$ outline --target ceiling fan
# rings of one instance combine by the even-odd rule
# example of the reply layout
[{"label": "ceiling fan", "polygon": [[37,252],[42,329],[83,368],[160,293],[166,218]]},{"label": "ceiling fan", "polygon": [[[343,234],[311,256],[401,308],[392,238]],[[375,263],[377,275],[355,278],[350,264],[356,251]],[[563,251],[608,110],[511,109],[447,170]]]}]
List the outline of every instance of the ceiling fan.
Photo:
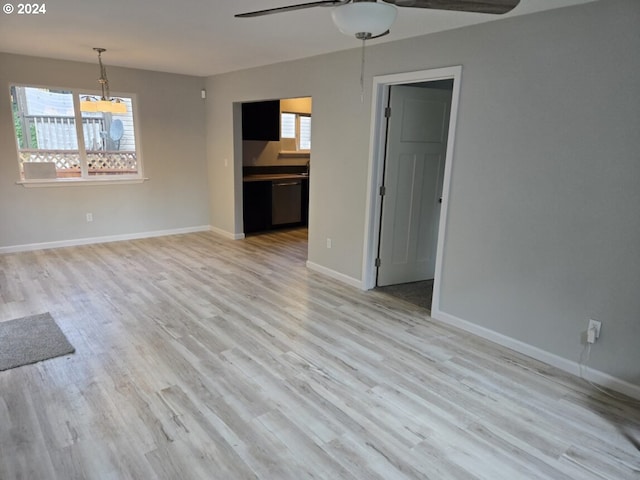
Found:
[{"label": "ceiling fan", "polygon": [[397,11],[395,7],[407,7],[491,14],[503,14],[509,12],[519,4],[520,0],[383,0],[379,2],[375,0],[322,0],[312,2],[273,8],[238,14],[234,17],[241,18],[257,17],[272,14],[317,7],[337,7],[332,10],[332,15],[335,25],[345,34],[354,35],[361,40],[366,40],[376,38],[388,34],[390,27],[395,20]]}]

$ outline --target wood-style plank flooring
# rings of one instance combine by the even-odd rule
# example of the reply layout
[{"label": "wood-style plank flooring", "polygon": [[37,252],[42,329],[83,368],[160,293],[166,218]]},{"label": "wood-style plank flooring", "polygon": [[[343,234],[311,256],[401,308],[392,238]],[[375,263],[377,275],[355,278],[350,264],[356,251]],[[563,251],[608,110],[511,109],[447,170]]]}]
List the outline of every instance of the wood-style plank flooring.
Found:
[{"label": "wood-style plank flooring", "polygon": [[587,480],[640,479],[640,409],[605,397],[577,378],[468,334],[432,321],[424,310],[379,292],[363,292],[306,270],[306,232],[301,230],[258,235],[238,242],[205,233],[4,255],[0,257],[0,322],[49,310],[76,349],[77,353],[0,373],[0,480],[17,479],[343,479]]}]

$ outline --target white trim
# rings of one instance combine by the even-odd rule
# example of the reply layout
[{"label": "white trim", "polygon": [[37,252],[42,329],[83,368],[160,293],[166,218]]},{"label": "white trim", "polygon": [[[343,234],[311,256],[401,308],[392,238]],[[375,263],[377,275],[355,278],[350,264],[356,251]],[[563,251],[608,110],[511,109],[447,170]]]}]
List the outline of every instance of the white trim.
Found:
[{"label": "white trim", "polygon": [[0,247],[0,254],[12,253],[75,246],[104,243],[140,239],[164,236],[184,234],[207,231],[211,231],[212,227],[208,225],[164,230],[126,234],[95,237],[90,237],[77,239],[19,245],[4,247]]},{"label": "white trim", "polygon": [[439,304],[440,284],[442,269],[442,257],[444,248],[449,194],[450,187],[460,90],[462,65],[435,69],[378,76],[373,78],[372,110],[367,195],[363,252],[362,288],[367,290],[375,287],[376,266],[375,261],[378,252],[381,205],[381,199],[378,193],[379,187],[382,183],[386,136],[384,111],[387,104],[390,85],[407,84],[448,79],[453,79],[453,86],[443,189],[437,246],[433,299],[433,305],[437,308]]},{"label": "white trim", "polygon": [[316,272],[341,282],[346,284],[357,288],[362,289],[362,282],[359,280],[323,266],[307,260],[306,265],[308,269]]},{"label": "white trim", "polygon": [[438,232],[434,282],[432,297],[432,309],[439,309],[441,281],[443,269],[443,256],[445,247],[450,187],[452,179],[452,169],[454,154],[454,147],[457,124],[457,117],[460,97],[462,69],[462,65],[457,67],[453,67],[455,70],[450,113],[449,132],[447,142],[447,150],[446,154],[441,207]]},{"label": "white trim", "polygon": [[[82,128],[82,113],[80,109],[80,99],[82,95],[89,95],[100,96],[102,92],[94,87],[88,88],[65,87],[17,82],[9,82],[8,87],[23,87],[61,90],[70,93],[72,97],[78,145],[78,151],[81,161],[81,175],[86,175],[79,178],[49,180],[51,179],[41,180],[34,179],[24,180],[20,179],[15,183],[26,188],[37,187],[84,186],[96,184],[106,185],[113,184],[138,184],[149,180],[144,174],[141,134],[138,105],[138,97],[137,93],[110,92],[112,97],[125,97],[131,100],[137,168],[137,173],[126,176],[109,175],[106,179],[94,178],[87,175],[87,153],[84,142],[84,136]],[[18,141],[14,126],[13,135],[17,154],[19,151]],[[19,155],[16,159],[19,166]]]},{"label": "white trim", "polygon": [[[554,354],[516,339],[507,336],[434,308],[432,308],[431,317],[435,320],[458,328],[535,359],[566,372],[579,377],[580,373],[579,363]],[[633,398],[640,399],[640,385],[636,385],[603,372],[587,367],[583,367],[584,377],[594,383],[627,395]]]},{"label": "white trim", "polygon": [[71,186],[75,187],[79,186],[100,185],[133,184],[139,184],[149,180],[151,180],[147,177],[125,177],[119,178],[115,175],[108,177],[104,177],[100,179],[82,178],[48,180],[41,180],[33,179],[21,181],[17,181],[16,184],[21,185],[26,188],[60,187],[67,187]]},{"label": "white trim", "polygon": [[234,233],[221,229],[217,227],[212,226],[211,225],[210,230],[215,233],[225,237],[229,239],[236,240],[244,239],[246,234],[242,233]]}]

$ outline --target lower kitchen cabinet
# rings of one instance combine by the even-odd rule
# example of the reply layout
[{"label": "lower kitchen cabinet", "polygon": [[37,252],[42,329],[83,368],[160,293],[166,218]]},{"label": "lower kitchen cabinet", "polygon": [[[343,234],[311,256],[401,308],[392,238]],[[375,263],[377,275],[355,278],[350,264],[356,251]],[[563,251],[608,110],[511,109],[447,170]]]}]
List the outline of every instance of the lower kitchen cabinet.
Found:
[{"label": "lower kitchen cabinet", "polygon": [[272,187],[270,181],[257,181],[253,182],[243,182],[243,200],[244,234],[271,229],[271,193]]},{"label": "lower kitchen cabinet", "polygon": [[308,223],[308,219],[309,197],[309,179],[302,179],[302,224],[306,226]]},{"label": "lower kitchen cabinet", "polygon": [[287,226],[306,225],[308,221],[308,179],[293,181],[257,181],[243,182],[243,204],[244,230],[245,234]]}]

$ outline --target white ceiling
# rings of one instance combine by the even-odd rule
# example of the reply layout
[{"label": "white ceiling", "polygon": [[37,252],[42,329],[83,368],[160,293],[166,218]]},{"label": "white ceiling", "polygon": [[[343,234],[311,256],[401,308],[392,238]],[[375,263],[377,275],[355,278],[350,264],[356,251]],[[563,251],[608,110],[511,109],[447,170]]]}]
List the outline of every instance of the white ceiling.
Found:
[{"label": "white ceiling", "polygon": [[[254,18],[236,19],[233,14],[305,2],[293,0],[48,0],[38,0],[46,5],[46,14],[35,15],[0,14],[0,51],[27,55],[88,62],[97,62],[92,47],[105,47],[104,64],[201,76],[205,76],[358,47],[361,42],[340,33],[331,22],[330,8],[314,8]],[[398,17],[389,35],[373,42],[386,42],[454,28],[588,2],[594,0],[521,0],[521,4],[508,14],[499,16],[409,8],[399,8]],[[8,1],[17,6],[19,0],[2,0],[3,5]]]}]

